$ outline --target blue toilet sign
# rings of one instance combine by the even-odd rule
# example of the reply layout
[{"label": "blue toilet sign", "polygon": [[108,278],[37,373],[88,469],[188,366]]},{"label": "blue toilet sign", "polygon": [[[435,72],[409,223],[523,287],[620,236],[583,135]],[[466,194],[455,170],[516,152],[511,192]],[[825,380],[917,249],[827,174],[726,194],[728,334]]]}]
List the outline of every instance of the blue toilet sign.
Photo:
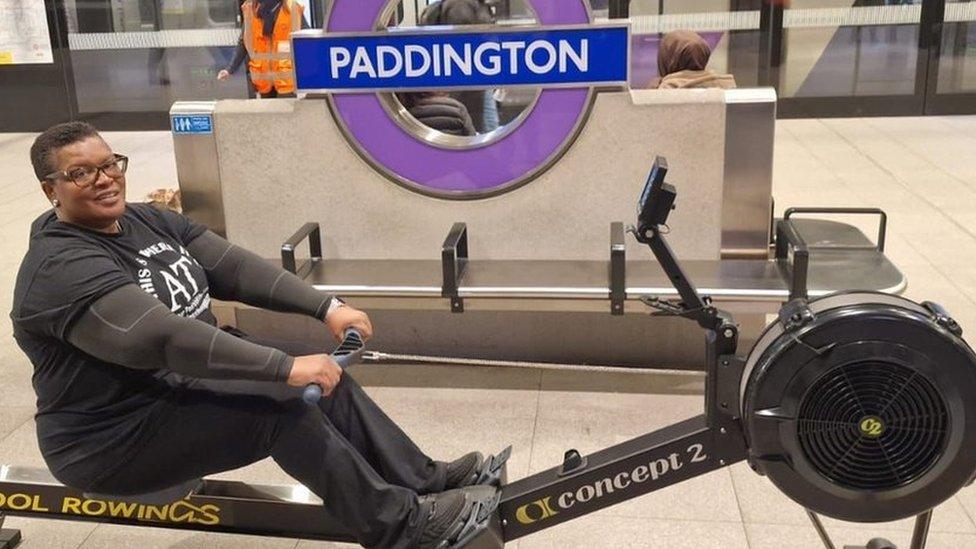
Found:
[{"label": "blue toilet sign", "polygon": [[198,114],[200,115],[177,115],[171,116],[171,124],[173,133],[182,135],[191,134],[209,134],[213,133],[213,120],[211,115]]}]

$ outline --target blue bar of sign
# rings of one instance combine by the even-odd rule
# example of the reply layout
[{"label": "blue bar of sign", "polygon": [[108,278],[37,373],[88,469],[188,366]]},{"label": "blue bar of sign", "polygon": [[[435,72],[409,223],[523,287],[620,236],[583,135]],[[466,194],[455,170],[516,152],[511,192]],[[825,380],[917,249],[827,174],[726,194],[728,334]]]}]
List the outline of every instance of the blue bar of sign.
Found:
[{"label": "blue bar of sign", "polygon": [[208,115],[176,115],[171,117],[171,121],[172,131],[176,134],[209,134],[213,132],[213,123],[212,116]]},{"label": "blue bar of sign", "polygon": [[629,27],[625,25],[570,28],[460,32],[429,31],[424,34],[394,32],[356,36],[294,35],[293,42],[297,87],[302,91],[345,91],[459,88],[481,88],[522,85],[533,86],[559,85],[626,84],[629,74]]}]

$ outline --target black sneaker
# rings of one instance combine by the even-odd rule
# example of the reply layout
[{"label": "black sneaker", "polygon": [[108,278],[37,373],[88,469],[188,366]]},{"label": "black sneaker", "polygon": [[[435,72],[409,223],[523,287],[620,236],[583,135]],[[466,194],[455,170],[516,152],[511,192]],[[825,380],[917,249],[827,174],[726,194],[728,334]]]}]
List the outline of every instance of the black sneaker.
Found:
[{"label": "black sneaker", "polygon": [[445,489],[461,488],[474,485],[488,485],[499,486],[504,472],[504,467],[511,454],[512,449],[510,445],[497,455],[490,455],[486,458],[479,452],[471,452],[454,461],[447,464],[447,478]]},{"label": "black sneaker", "polygon": [[499,491],[493,487],[483,486],[472,486],[462,489],[455,489],[421,498],[421,510],[426,513],[426,522],[417,541],[419,549],[451,549],[463,546],[486,527],[499,502]]},{"label": "black sneaker", "polygon": [[421,509],[426,508],[427,515],[426,522],[418,539],[418,547],[422,549],[439,549],[450,546],[452,540],[459,535],[471,511],[472,503],[463,490],[457,489],[427,496],[421,498]]},{"label": "black sneaker", "polygon": [[446,490],[468,486],[477,483],[484,460],[483,455],[479,452],[471,452],[447,464],[447,478],[445,486]]}]

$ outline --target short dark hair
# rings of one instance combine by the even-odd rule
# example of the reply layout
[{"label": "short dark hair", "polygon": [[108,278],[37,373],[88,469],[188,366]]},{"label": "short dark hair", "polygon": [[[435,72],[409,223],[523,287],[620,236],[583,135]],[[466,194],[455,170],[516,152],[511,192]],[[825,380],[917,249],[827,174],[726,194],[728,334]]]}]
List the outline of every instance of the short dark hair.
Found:
[{"label": "short dark hair", "polygon": [[35,139],[30,151],[31,162],[36,176],[39,181],[44,181],[45,177],[57,169],[52,164],[52,156],[58,150],[69,145],[79,142],[91,137],[100,137],[97,129],[87,122],[73,121],[56,125],[47,129]]}]

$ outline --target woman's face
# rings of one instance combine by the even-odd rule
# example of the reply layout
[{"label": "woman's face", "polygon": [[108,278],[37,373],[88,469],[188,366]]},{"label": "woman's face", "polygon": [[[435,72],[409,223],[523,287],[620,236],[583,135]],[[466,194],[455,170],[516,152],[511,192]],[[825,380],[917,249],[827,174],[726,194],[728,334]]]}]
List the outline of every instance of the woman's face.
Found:
[{"label": "woman's face", "polygon": [[79,178],[73,181],[63,174],[76,175],[102,167],[110,166],[115,159],[114,153],[100,137],[94,136],[61,148],[52,153],[52,164],[56,171],[62,172],[42,184],[49,200],[56,200],[60,203],[56,208],[59,219],[96,230],[110,230],[125,211],[125,189],[126,183],[124,175],[110,170],[116,177],[108,176],[103,169],[95,172],[93,180],[87,183]]}]

